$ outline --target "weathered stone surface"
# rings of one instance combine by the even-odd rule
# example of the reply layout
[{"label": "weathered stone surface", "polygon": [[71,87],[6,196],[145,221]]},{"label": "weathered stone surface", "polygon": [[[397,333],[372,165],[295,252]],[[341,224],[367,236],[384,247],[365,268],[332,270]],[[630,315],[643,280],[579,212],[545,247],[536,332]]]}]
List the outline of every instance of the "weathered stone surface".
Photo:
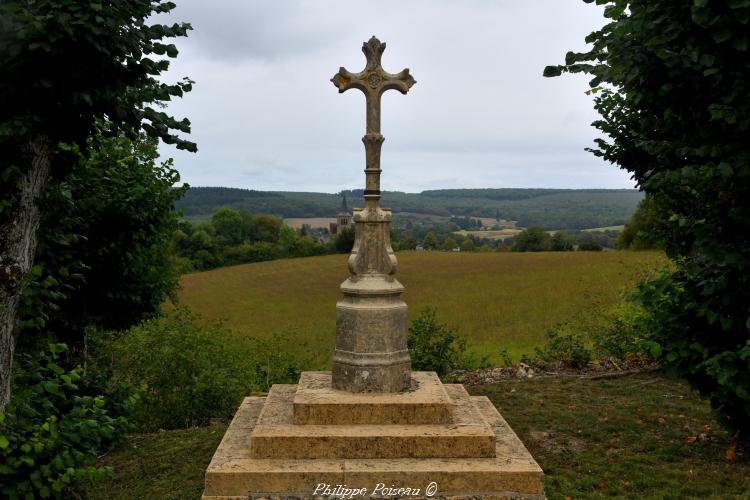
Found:
[{"label": "weathered stone surface", "polygon": [[[237,428],[234,423],[247,422],[260,413],[264,398],[247,398],[238,411],[206,473],[206,487],[203,500],[224,500],[240,498],[322,498],[313,494],[315,486],[321,483],[371,489],[378,483],[400,487],[424,488],[431,482],[436,482],[438,489],[434,498],[488,498],[544,499],[542,483],[543,473],[526,449],[487,398],[468,396],[462,386],[445,385],[446,390],[452,398],[469,400],[473,408],[490,427],[495,435],[495,456],[488,458],[432,458],[424,459],[406,458],[384,459],[265,459],[247,458],[248,449],[248,428]],[[473,418],[459,411],[455,413],[457,419]],[[274,412],[269,412],[265,418],[274,418]]]},{"label": "weathered stone surface", "polygon": [[452,422],[453,412],[453,404],[440,380],[434,372],[412,372],[410,390],[399,393],[354,393],[332,389],[331,374],[326,372],[303,372],[293,400],[293,422],[298,425],[307,424],[330,425],[373,424],[444,424]]},{"label": "weathered stone surface", "polygon": [[[295,393],[290,389],[295,386],[276,385],[271,390],[250,438],[252,458],[283,459],[328,458],[461,458],[494,457],[494,433],[476,410],[469,398],[456,398],[453,402],[456,417],[449,423],[437,424],[404,424],[374,425],[364,424],[302,425],[295,424],[292,411]],[[363,401],[368,395],[359,395]]]},{"label": "weathered stone surface", "polygon": [[366,172],[365,208],[354,209],[355,241],[348,263],[351,276],[341,286],[344,297],[337,305],[337,317],[336,348],[333,355],[332,384],[334,388],[354,392],[399,392],[408,390],[410,381],[410,361],[407,345],[407,307],[399,298],[403,288],[394,277],[397,265],[390,241],[391,211],[380,207],[380,165],[381,149],[384,139],[380,132],[380,98],[386,90],[395,89],[405,94],[415,82],[407,68],[396,75],[385,72],[380,64],[385,45],[374,37],[362,45],[367,59],[365,70],[354,74],[343,68],[331,79],[341,93],[355,87],[366,95],[366,133],[363,139],[366,155]]}]

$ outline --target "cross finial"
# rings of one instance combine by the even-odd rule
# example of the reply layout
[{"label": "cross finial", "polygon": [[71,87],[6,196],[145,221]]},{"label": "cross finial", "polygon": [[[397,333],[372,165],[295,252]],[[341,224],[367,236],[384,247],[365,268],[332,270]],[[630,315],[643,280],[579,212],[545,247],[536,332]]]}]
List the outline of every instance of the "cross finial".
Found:
[{"label": "cross finial", "polygon": [[384,71],[381,65],[381,57],[387,45],[374,36],[368,41],[363,43],[362,50],[366,56],[367,62],[365,69],[358,73],[351,73],[342,66],[338,72],[331,80],[341,93],[352,88],[358,89],[365,93],[367,100],[367,133],[380,133],[380,97],[386,90],[395,89],[405,95],[416,80],[410,75],[408,67],[395,75]]}]

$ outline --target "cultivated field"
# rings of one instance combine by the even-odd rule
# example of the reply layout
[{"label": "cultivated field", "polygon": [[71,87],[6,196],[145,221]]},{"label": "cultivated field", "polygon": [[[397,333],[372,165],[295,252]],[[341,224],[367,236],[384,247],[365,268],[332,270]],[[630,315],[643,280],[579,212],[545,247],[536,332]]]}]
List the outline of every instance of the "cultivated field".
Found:
[{"label": "cultivated field", "polygon": [[[506,349],[515,357],[531,352],[543,343],[547,329],[559,322],[588,323],[597,321],[603,311],[619,301],[637,281],[667,263],[662,253],[653,252],[468,253],[422,252],[399,252],[398,278],[407,287],[404,296],[412,320],[425,305],[437,308],[439,318],[453,325],[468,338],[472,350],[496,356],[501,349]],[[248,344],[243,340],[248,336],[267,338],[285,333],[290,336],[289,349],[310,357],[310,368],[325,368],[329,365],[335,337],[335,304],[340,296],[339,285],[347,276],[346,255],[327,256],[273,261],[224,268],[183,276],[179,301],[209,319],[222,318],[237,331],[236,337],[228,340],[242,350]]]},{"label": "cultivated field", "polygon": [[522,231],[521,229],[511,228],[506,228],[498,230],[463,230],[457,231],[454,233],[465,237],[469,235],[492,240],[503,240],[514,237]]},{"label": "cultivated field", "polygon": [[306,224],[313,228],[324,228],[328,229],[330,224],[336,222],[336,218],[324,217],[317,217],[313,218],[290,218],[284,219],[284,224],[291,227],[298,229],[302,228],[302,226]]}]

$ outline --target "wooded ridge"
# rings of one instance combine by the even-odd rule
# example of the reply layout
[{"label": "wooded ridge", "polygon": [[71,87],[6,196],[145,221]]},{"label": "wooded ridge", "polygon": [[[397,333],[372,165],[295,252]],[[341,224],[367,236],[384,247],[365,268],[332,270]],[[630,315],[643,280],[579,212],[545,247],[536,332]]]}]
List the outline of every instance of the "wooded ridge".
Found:
[{"label": "wooded ridge", "polygon": [[[503,188],[499,189],[453,189],[424,191],[417,193],[384,191],[382,205],[393,209],[394,213],[411,212],[441,216],[497,217],[517,221],[519,226],[542,225],[547,229],[580,229],[621,225],[628,221],[644,194],[635,189],[528,189]],[[264,191],[219,187],[192,187],[177,204],[177,208],[183,210],[186,217],[200,219],[209,217],[220,207],[242,208],[253,213],[262,213],[285,217],[332,217],[339,211],[342,193],[346,194],[351,206],[362,206],[362,190],[349,190],[338,194],[305,192]]]}]

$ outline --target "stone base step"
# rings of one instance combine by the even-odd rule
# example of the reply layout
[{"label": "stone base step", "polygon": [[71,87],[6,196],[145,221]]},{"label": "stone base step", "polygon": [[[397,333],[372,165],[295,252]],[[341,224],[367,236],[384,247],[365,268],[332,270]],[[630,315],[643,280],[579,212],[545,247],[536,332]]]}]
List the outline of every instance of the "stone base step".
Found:
[{"label": "stone base step", "polygon": [[[300,387],[285,385],[275,385],[271,390],[251,436],[251,456],[258,459],[365,458],[470,458],[493,457],[495,453],[494,433],[478,412],[462,386],[457,386],[456,397],[451,405],[456,418],[450,424],[378,425],[361,424],[329,425],[299,425],[294,423],[293,404],[300,392]],[[441,383],[441,395],[446,401],[451,401]],[[373,399],[385,399],[380,394]]]},{"label": "stone base step", "polygon": [[293,423],[301,425],[396,424],[445,424],[453,422],[453,404],[440,380],[434,372],[411,372],[412,390],[400,393],[353,393],[332,389],[331,372],[303,372],[293,399]]},{"label": "stone base step", "polygon": [[[260,420],[261,412],[266,413],[266,399],[251,397],[244,400],[216,452],[206,472],[203,500],[219,500],[261,498],[324,498],[320,491],[314,492],[319,485],[344,485],[348,488],[366,488],[368,497],[379,484],[392,488],[419,488],[424,491],[432,482],[437,489],[432,498],[442,497],[544,499],[541,469],[487,398],[467,396],[474,408],[489,425],[495,436],[495,458],[456,458],[330,459],[253,459],[249,436]],[[452,398],[462,392],[455,386],[445,386]],[[295,386],[280,386],[281,391],[293,392]]]}]

